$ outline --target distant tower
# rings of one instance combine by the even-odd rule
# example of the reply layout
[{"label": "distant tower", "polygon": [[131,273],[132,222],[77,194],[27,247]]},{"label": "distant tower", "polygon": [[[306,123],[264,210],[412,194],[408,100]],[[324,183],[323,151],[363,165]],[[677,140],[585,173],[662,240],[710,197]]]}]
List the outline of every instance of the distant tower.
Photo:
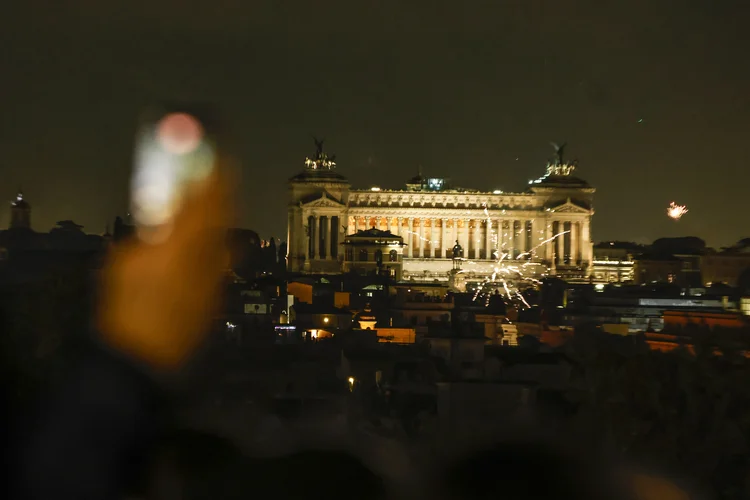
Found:
[{"label": "distant tower", "polygon": [[376,328],[377,319],[372,310],[370,303],[366,303],[363,311],[357,315],[356,320],[358,321],[360,329],[365,330],[375,330]]},{"label": "distant tower", "polygon": [[19,190],[15,200],[11,204],[11,218],[9,227],[13,229],[18,228],[31,229],[31,206],[24,199],[22,191]]}]

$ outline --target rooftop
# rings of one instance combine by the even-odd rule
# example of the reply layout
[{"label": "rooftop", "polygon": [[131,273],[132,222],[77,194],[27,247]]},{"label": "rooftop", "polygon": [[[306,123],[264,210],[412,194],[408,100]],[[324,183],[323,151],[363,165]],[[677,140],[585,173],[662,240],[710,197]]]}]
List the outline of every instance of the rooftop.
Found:
[{"label": "rooftop", "polygon": [[402,239],[401,236],[395,235],[389,230],[381,230],[374,227],[366,230],[359,230],[355,233],[348,235],[347,234],[347,238],[387,238]]},{"label": "rooftop", "polygon": [[347,235],[345,239],[345,244],[354,245],[366,245],[375,244],[388,245],[405,246],[402,237],[394,234],[387,230],[381,230],[374,227],[366,230],[359,230],[355,233]]},{"label": "rooftop", "polygon": [[546,175],[538,179],[529,182],[532,188],[536,186],[545,187],[579,188],[591,188],[590,184],[581,178],[570,175]]},{"label": "rooftop", "polygon": [[603,241],[595,244],[593,248],[610,249],[619,249],[632,250],[643,249],[644,245],[633,242],[621,241]]},{"label": "rooftop", "polygon": [[318,180],[326,182],[343,183],[348,184],[348,180],[342,175],[332,170],[322,169],[305,169],[305,170],[290,178],[289,181],[305,181]]}]

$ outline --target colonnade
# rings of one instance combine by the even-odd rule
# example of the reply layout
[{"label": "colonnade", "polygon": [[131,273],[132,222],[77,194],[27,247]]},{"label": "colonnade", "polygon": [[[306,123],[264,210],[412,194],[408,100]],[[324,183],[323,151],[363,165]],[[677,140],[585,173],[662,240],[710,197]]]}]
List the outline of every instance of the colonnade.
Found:
[{"label": "colonnade", "polygon": [[590,223],[589,218],[566,218],[564,213],[549,217],[499,217],[481,218],[439,217],[349,216],[347,234],[374,227],[401,236],[407,245],[403,256],[410,258],[453,258],[452,250],[457,240],[463,249],[464,258],[478,260],[498,260],[503,254],[505,259],[532,260],[544,260],[557,265],[577,265],[591,262]]},{"label": "colonnade", "polygon": [[316,259],[323,260],[336,260],[338,256],[339,234],[339,217],[334,215],[307,215],[307,234],[305,250],[306,260]]}]

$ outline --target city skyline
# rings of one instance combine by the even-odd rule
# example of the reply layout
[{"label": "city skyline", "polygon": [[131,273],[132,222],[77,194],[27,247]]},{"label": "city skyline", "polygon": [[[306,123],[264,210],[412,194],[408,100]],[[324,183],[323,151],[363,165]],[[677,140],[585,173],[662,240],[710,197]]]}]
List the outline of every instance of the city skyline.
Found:
[{"label": "city skyline", "polygon": [[[695,224],[687,224],[681,223],[683,213],[678,217],[672,217],[668,206],[667,210],[666,219],[672,218],[660,227],[671,228],[653,237],[627,238],[615,233],[609,238],[596,238],[596,227],[597,217],[592,217],[592,239],[593,243],[612,241],[631,241],[635,243],[647,245],[660,238],[694,236],[705,240],[708,246],[718,249],[731,247],[741,240],[746,238],[745,233],[738,233],[736,238],[725,244],[713,244],[701,234],[701,228]],[[45,202],[40,203],[27,196],[28,191],[19,186],[8,199],[8,208],[4,213],[0,213],[0,227],[7,228],[10,221],[10,206],[20,193],[24,193],[24,198],[31,202],[34,209],[34,217],[32,217],[32,229],[41,232],[45,232],[54,228],[60,219],[79,221],[65,216],[65,213],[56,214],[49,212],[42,214],[47,218],[40,223],[38,219],[39,205],[45,207]],[[519,195],[526,192],[540,176],[535,179],[531,179],[520,188],[516,190],[509,190],[492,185],[479,188],[472,186],[450,184],[450,190],[457,189],[467,192],[489,193],[509,195]],[[366,191],[372,188],[385,192],[408,192],[406,186],[408,176],[402,182],[378,183],[374,182],[363,185],[356,185],[352,184],[352,188]],[[101,228],[83,225],[87,233],[98,234],[111,229],[114,217],[127,217],[127,203],[122,212],[115,213],[104,217],[104,224]],[[246,228],[256,231],[261,237],[266,239],[274,237],[280,241],[285,241],[286,228],[264,233],[251,226]],[[453,181],[456,177],[439,177],[432,175],[420,165],[415,173],[430,178],[439,178],[446,181]],[[49,221],[48,227],[42,225]],[[686,207],[680,207],[687,213]],[[593,207],[597,209],[597,202]],[[675,202],[670,202],[673,207]],[[601,196],[597,196],[597,201]]]},{"label": "city skyline", "polygon": [[[430,176],[452,178],[455,184],[469,188],[489,187],[515,193],[543,173],[551,141],[568,141],[571,157],[580,159],[579,172],[597,191],[591,239],[648,242],[662,236],[696,235],[715,247],[729,246],[745,236],[738,215],[744,211],[744,132],[750,113],[747,93],[750,71],[743,58],[742,5],[638,1],[616,6],[581,0],[573,6],[537,1],[466,7],[459,11],[430,4],[399,5],[387,1],[364,12],[337,1],[285,11],[268,2],[249,5],[229,1],[221,12],[186,1],[183,9],[134,3],[127,10],[80,0],[39,12],[19,3],[0,23],[7,91],[0,95],[0,161],[4,180],[0,198],[10,203],[20,185],[34,207],[34,227],[46,231],[59,219],[72,219],[94,233],[126,211],[135,115],[142,103],[174,94],[218,103],[243,141],[238,157],[243,165],[238,224],[268,237],[285,238],[286,180],[300,171],[313,149],[311,134],[327,138],[327,149],[338,156],[339,170],[355,186],[399,187],[421,167]],[[690,209],[678,222],[667,217],[666,208],[672,202]],[[23,19],[33,19],[34,30],[27,30]],[[7,225],[7,210],[0,214],[0,224]]]}]

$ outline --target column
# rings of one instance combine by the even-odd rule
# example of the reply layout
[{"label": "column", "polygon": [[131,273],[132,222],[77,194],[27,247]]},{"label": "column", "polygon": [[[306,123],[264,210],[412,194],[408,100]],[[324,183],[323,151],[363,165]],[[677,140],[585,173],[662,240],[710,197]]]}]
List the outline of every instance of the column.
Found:
[{"label": "column", "polygon": [[496,246],[497,252],[497,259],[501,258],[505,251],[504,246],[508,240],[504,234],[504,219],[497,219],[497,242]]},{"label": "column", "polygon": [[328,215],[326,218],[326,223],[325,246],[325,260],[332,260],[332,240],[331,236],[332,226],[332,216]]},{"label": "column", "polygon": [[527,238],[528,234],[527,229],[527,223],[526,219],[519,219],[519,244],[518,242],[519,255],[520,255],[528,251],[527,244]]},{"label": "column", "polygon": [[590,220],[588,217],[582,222],[581,235],[582,260],[585,265],[591,266],[593,258],[592,253],[592,247],[590,237]]},{"label": "column", "polygon": [[454,245],[458,242],[459,238],[458,225],[458,219],[453,219],[452,222],[453,227],[451,228],[453,229],[452,233],[453,235],[452,240],[450,245],[452,250]]},{"label": "column", "polygon": [[306,224],[307,229],[305,237],[305,262],[309,263],[311,256],[311,242],[314,241],[314,229],[311,224],[309,216],[303,214],[303,220]]},{"label": "column", "polygon": [[517,226],[516,237],[516,241],[515,245],[517,256],[519,256],[523,253],[525,246],[525,242],[523,237],[524,235],[524,220],[519,218],[516,222]]},{"label": "column", "polygon": [[497,252],[498,250],[497,257],[498,259],[501,258],[505,251],[504,246],[506,243],[507,239],[504,234],[504,228],[505,220],[501,218],[497,222],[498,229],[497,230]]},{"label": "column", "polygon": [[[336,216],[335,222],[335,226],[332,231],[332,237],[336,236],[335,242],[332,242],[332,246],[335,250],[334,259],[341,260],[343,256],[341,253],[344,249],[342,245],[345,240],[346,236],[346,232],[347,228],[343,225],[344,217],[346,217],[347,223],[348,226],[348,216],[344,216],[342,213]],[[333,218],[332,223],[333,225]]]},{"label": "column", "polygon": [[530,259],[534,259],[539,251],[540,250],[535,248],[540,244],[541,241],[539,237],[539,229],[537,220],[538,219],[534,218],[529,221],[530,227],[530,246],[528,250],[531,252],[533,251],[532,255],[530,255]]},{"label": "column", "polygon": [[498,259],[503,256],[503,241],[505,241],[503,238],[503,219],[498,219],[495,221],[497,224],[497,240],[495,243],[495,249],[497,253],[495,258]]},{"label": "column", "polygon": [[437,228],[437,220],[434,216],[430,220],[430,257],[435,257],[435,251],[440,243],[440,241],[437,236],[438,233]]},{"label": "column", "polygon": [[402,217],[398,217],[396,218],[397,222],[396,230],[395,234],[400,236],[402,231],[402,225],[403,219]]},{"label": "column", "polygon": [[394,224],[395,220],[394,218],[389,216],[387,220],[388,220],[387,229],[393,234],[395,234],[395,229]]},{"label": "column", "polygon": [[492,228],[493,222],[491,218],[487,218],[485,222],[485,259],[493,259],[492,250]]},{"label": "column", "polygon": [[440,258],[445,258],[447,254],[448,244],[447,219],[444,217],[441,221],[441,232],[440,230],[441,238],[441,243],[440,247],[441,249]]},{"label": "column", "polygon": [[476,259],[480,259],[484,245],[484,242],[482,226],[483,219],[474,219],[473,222],[474,229],[473,231],[474,253]]},{"label": "column", "polygon": [[484,246],[484,238],[483,236],[484,232],[482,228],[483,219],[475,219],[473,222],[474,228],[474,232],[473,237],[475,248],[475,258],[480,260],[482,253]]},{"label": "column", "polygon": [[319,245],[320,235],[319,233],[320,229],[320,218],[318,215],[314,215],[314,230],[312,236],[313,236],[312,257],[320,257],[320,243]]},{"label": "column", "polygon": [[425,220],[422,216],[419,219],[419,230],[418,234],[419,242],[419,257],[424,259],[424,245],[425,235],[424,226]]},{"label": "column", "polygon": [[506,252],[510,255],[506,258],[512,260],[514,257],[516,246],[516,219],[509,219],[508,224],[507,237],[508,239],[506,247]]},{"label": "column", "polygon": [[556,241],[557,245],[556,256],[556,261],[558,265],[564,264],[564,252],[565,244],[564,246],[565,238],[566,234],[560,234],[565,230],[563,221],[557,221],[557,229],[556,234],[558,234]]},{"label": "column", "polygon": [[579,252],[579,234],[578,236],[579,225],[577,221],[571,221],[570,226],[571,229],[570,250],[571,257],[570,255],[571,264],[577,265],[579,261],[580,250]]},{"label": "column", "polygon": [[461,234],[461,246],[463,247],[464,253],[465,258],[468,258],[469,254],[470,223],[470,219],[464,219],[464,228]]},{"label": "column", "polygon": [[515,248],[516,258],[522,254],[524,248],[523,235],[523,220],[518,218],[515,222],[516,229],[515,232],[515,242],[514,246]]},{"label": "column", "polygon": [[410,217],[408,219],[408,257],[414,257],[414,244],[413,246],[414,238],[414,225],[413,227],[414,222],[414,218]]},{"label": "column", "polygon": [[469,235],[470,241],[469,243],[473,250],[473,259],[479,259],[481,255],[480,250],[482,246],[481,241],[481,222],[475,219],[471,219],[469,226]]},{"label": "column", "polygon": [[544,227],[544,239],[546,242],[544,245],[544,259],[552,263],[554,252],[554,242],[550,240],[553,236],[553,222],[546,218],[543,219]]}]

